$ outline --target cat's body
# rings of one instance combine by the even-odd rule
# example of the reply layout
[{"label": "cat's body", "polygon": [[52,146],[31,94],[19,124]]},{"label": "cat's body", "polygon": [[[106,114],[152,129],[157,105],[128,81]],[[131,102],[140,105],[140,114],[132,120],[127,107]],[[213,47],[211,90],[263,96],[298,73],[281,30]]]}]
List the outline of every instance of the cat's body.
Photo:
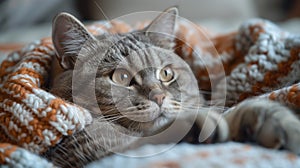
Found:
[{"label": "cat's body", "polygon": [[[197,124],[200,128],[206,123],[207,136],[210,141],[221,141],[229,139],[244,140],[253,140],[265,146],[272,147],[278,147],[282,146],[299,153],[295,147],[300,140],[296,134],[300,132],[300,129],[290,129],[290,125],[275,122],[284,114],[293,124],[293,128],[300,123],[288,109],[283,108],[278,104],[263,100],[268,106],[256,103],[262,110],[237,110],[240,106],[246,109],[247,105],[243,104],[227,113],[223,119],[219,114],[206,112],[204,106],[204,100],[198,91],[197,82],[189,66],[172,51],[174,44],[174,34],[177,12],[177,8],[170,8],[160,15],[144,30],[124,34],[106,35],[95,37],[90,34],[79,21],[67,14],[61,14],[55,18],[53,29],[53,41],[57,54],[61,69],[55,73],[51,88],[51,92],[56,95],[90,110],[94,119],[91,125],[86,126],[85,130],[65,139],[56,147],[47,153],[47,157],[55,163],[61,166],[82,166],[87,163],[100,158],[112,152],[119,152],[129,147],[142,137],[161,132],[175,121],[177,116],[181,116],[180,120],[185,120],[191,124],[195,119]],[[272,106],[278,115],[272,115],[270,110],[265,110]],[[267,141],[263,135],[272,134]],[[281,130],[276,134],[275,126]],[[249,100],[250,105],[256,100]],[[292,134],[292,140],[288,141]],[[204,121],[208,115],[208,120]]]}]

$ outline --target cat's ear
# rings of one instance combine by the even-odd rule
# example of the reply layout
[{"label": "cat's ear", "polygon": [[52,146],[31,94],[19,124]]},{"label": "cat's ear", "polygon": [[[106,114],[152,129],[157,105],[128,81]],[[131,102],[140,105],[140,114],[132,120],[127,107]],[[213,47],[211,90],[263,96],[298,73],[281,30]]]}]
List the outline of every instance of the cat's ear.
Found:
[{"label": "cat's ear", "polygon": [[63,69],[73,69],[74,67],[75,62],[80,51],[84,44],[89,40],[95,39],[94,38],[87,30],[82,23],[73,16],[71,14],[65,13],[60,13],[54,18],[52,28],[52,39],[54,47],[57,53],[57,57]]},{"label": "cat's ear", "polygon": [[178,9],[175,7],[171,7],[162,12],[162,13],[151,22],[149,26],[148,26],[144,29],[146,36],[148,36],[154,44],[160,47],[168,49],[172,49],[174,45],[175,33],[176,20],[178,15]]}]

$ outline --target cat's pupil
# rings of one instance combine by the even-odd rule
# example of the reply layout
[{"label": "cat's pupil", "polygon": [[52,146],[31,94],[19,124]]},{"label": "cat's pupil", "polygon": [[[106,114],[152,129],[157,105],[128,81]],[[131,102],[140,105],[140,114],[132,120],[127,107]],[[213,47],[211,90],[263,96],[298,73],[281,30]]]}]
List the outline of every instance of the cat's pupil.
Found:
[{"label": "cat's pupil", "polygon": [[116,69],[111,78],[113,81],[114,82],[121,85],[126,86],[127,86],[131,83],[130,82],[131,77],[128,71],[124,69]]},{"label": "cat's pupil", "polygon": [[128,75],[126,74],[122,74],[121,77],[122,82],[123,81],[128,79]]},{"label": "cat's pupil", "polygon": [[167,82],[172,80],[173,78],[173,74],[174,76],[172,69],[169,67],[165,67],[167,68],[163,68],[160,73],[160,80],[164,82]]},{"label": "cat's pupil", "polygon": [[169,71],[165,70],[164,69],[165,76],[167,76],[171,73]]}]

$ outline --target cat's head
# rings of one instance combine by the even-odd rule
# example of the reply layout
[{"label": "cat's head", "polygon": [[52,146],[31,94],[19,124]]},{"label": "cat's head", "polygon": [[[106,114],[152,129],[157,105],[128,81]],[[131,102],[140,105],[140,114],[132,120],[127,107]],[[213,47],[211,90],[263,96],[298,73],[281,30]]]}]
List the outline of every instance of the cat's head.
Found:
[{"label": "cat's head", "polygon": [[68,100],[72,101],[92,111],[95,117],[100,113],[109,120],[117,122],[127,128],[141,131],[148,130],[154,130],[161,127],[172,120],[176,114],[192,110],[200,104],[197,84],[191,70],[187,64],[174,53],[173,49],[175,41],[175,32],[176,18],[178,14],[177,8],[169,8],[161,14],[145,29],[123,34],[106,34],[98,36],[91,35],[79,21],[71,15],[64,13],[57,16],[54,21],[53,28],[53,40],[54,46],[57,52],[57,57],[64,71],[56,80],[52,90],[53,93]]}]

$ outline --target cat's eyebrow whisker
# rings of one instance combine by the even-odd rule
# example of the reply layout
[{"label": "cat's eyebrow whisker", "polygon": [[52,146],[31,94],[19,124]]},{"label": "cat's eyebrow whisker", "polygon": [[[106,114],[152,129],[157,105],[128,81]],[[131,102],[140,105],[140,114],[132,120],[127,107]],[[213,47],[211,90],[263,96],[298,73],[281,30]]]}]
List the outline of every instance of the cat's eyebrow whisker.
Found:
[{"label": "cat's eyebrow whisker", "polygon": [[104,12],[100,5],[95,1],[94,2],[95,4],[100,11],[100,12],[104,17],[107,21],[111,21],[110,20]]}]

